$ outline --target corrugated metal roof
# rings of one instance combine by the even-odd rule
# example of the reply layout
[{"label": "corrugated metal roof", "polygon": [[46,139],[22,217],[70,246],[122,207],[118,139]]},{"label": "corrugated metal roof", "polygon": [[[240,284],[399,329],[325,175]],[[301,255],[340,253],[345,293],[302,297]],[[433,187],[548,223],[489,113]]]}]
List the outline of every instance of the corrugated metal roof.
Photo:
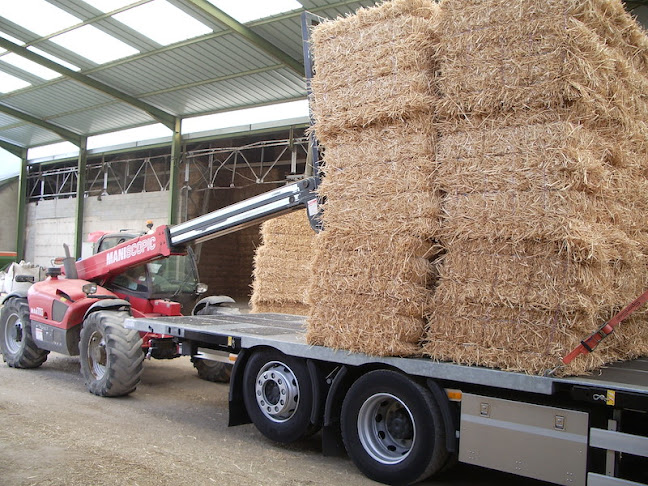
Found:
[{"label": "corrugated metal roof", "polygon": [[[139,50],[139,54],[102,65],[96,65],[87,59],[56,44],[48,37],[40,37],[3,17],[0,10],[0,31],[18,40],[26,47],[35,47],[77,66],[90,83],[95,80],[180,118],[303,98],[307,94],[303,74],[290,65],[290,58],[302,64],[302,52],[300,10],[244,24],[253,36],[248,36],[236,27],[229,27],[201,4],[201,0],[166,0],[206,25],[214,32],[203,36],[169,45],[163,46],[80,0],[46,0],[67,12]],[[80,135],[89,136],[155,122],[151,115],[115,97],[66,77],[46,81],[1,62],[0,69],[32,83],[31,87],[0,95],[0,140],[19,147],[31,147],[63,140],[59,135],[4,113],[14,110],[63,127]],[[374,0],[355,1],[301,0],[303,8],[324,17],[334,18],[355,11],[358,7],[373,5]],[[131,0],[135,6],[155,0]],[[284,54],[278,55],[272,49],[277,49]]]}]

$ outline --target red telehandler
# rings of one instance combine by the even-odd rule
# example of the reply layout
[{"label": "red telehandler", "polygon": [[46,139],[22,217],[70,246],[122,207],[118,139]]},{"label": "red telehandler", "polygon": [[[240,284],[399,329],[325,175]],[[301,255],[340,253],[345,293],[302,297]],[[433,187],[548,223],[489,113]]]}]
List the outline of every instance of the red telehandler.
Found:
[{"label": "red telehandler", "polygon": [[[75,262],[67,248],[62,267],[48,268],[46,280],[35,283],[26,291],[13,292],[3,297],[0,318],[0,350],[8,366],[18,368],[37,368],[45,362],[50,351],[72,356],[80,355],[81,371],[89,391],[100,396],[120,396],[130,394],[139,383],[145,356],[160,358],[172,358],[179,355],[177,339],[164,335],[125,329],[123,322],[129,317],[181,316],[182,294],[195,294],[197,281],[194,272],[185,266],[194,259],[180,257],[191,253],[188,243],[200,242],[236,231],[287,212],[306,207],[314,225],[317,211],[316,189],[319,178],[310,177],[174,226],[161,226],[149,233],[140,235],[111,235],[98,242],[98,253]],[[197,354],[191,358],[201,377],[213,381],[228,378],[229,365],[218,361],[204,360],[204,356]],[[221,306],[233,301],[229,297],[215,296],[199,300],[191,313],[201,315],[219,313]]]}]

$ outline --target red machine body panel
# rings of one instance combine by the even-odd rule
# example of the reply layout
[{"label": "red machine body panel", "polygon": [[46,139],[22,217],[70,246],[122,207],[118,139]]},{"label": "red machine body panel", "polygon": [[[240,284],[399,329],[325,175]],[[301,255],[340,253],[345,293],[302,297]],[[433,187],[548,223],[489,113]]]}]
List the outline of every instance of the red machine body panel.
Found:
[{"label": "red machine body panel", "polygon": [[[35,321],[62,329],[69,329],[80,324],[87,309],[100,299],[88,297],[82,290],[82,286],[90,282],[54,277],[48,277],[45,281],[38,282],[31,286],[28,292],[28,299],[30,311],[30,319]],[[98,286],[97,293],[103,296],[117,296],[109,290]]]}]

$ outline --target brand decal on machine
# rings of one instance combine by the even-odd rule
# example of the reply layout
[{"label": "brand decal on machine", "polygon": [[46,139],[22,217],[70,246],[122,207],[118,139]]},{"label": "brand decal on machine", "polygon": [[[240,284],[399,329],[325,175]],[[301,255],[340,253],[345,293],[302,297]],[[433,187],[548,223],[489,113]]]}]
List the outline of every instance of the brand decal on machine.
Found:
[{"label": "brand decal on machine", "polygon": [[31,314],[43,317],[44,316],[44,312],[43,308],[39,307],[33,307],[29,309]]},{"label": "brand decal on machine", "polygon": [[109,265],[144,253],[155,249],[156,243],[156,238],[152,236],[150,237],[131,244],[125,247],[109,252],[106,256],[106,263]]}]

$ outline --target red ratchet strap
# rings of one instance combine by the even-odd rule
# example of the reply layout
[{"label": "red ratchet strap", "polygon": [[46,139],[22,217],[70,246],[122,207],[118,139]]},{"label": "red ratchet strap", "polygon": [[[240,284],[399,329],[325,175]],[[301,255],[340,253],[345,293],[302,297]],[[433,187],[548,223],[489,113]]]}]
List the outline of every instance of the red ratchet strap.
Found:
[{"label": "red ratchet strap", "polygon": [[641,306],[648,301],[648,290],[628,305],[602,326],[594,333],[582,341],[580,345],[573,350],[566,356],[562,360],[564,364],[569,364],[573,359],[582,354],[587,354],[593,351],[603,339],[610,335],[614,330],[614,328],[628,317]]}]

